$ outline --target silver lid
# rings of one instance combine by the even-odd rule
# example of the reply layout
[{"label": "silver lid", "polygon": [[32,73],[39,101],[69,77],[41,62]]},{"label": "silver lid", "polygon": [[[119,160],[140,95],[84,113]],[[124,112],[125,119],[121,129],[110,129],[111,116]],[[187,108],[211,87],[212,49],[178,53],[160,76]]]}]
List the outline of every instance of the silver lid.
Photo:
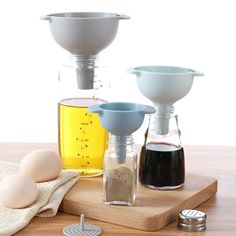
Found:
[{"label": "silver lid", "polygon": [[205,213],[197,210],[187,209],[185,209],[179,213],[178,220],[177,228],[184,231],[195,232],[201,232],[206,230],[206,217],[207,217]]}]

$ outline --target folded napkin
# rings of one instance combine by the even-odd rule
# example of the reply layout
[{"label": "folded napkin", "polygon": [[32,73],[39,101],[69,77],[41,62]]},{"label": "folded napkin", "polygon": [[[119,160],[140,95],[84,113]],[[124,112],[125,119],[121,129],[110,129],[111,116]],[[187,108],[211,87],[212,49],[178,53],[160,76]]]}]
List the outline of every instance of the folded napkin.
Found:
[{"label": "folded napkin", "polygon": [[[73,185],[78,181],[79,177],[76,172],[72,171],[63,170],[58,178],[54,180],[37,184],[38,186],[39,194],[37,199],[35,203],[29,207],[21,209],[13,209],[5,207],[0,204],[0,236],[6,236],[11,235],[15,233],[27,225],[34,216],[45,217],[50,217],[55,216],[58,210],[60,204],[63,198]],[[7,176],[20,173],[19,168],[19,163],[8,162],[0,161],[0,180]]]}]

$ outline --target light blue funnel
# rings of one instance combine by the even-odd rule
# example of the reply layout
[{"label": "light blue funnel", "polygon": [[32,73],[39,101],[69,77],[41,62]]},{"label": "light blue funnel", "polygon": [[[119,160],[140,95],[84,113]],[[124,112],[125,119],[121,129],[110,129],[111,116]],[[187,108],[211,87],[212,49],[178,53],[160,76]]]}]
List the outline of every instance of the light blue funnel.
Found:
[{"label": "light blue funnel", "polygon": [[170,66],[141,66],[139,67],[129,68],[128,72],[136,75],[136,79],[137,85],[141,93],[147,98],[152,101],[156,109],[156,116],[160,118],[157,120],[155,129],[158,135],[166,135],[169,131],[169,120],[170,116],[174,109],[173,104],[188,94],[192,86],[194,77],[197,76],[203,76],[203,73],[192,69],[180,67]]},{"label": "light blue funnel", "polygon": [[[139,104],[134,103],[118,102],[114,102],[112,103],[108,103],[97,105],[91,106],[88,108],[89,112],[95,113],[99,113],[99,119],[102,126],[112,134],[116,136],[123,137],[127,136],[131,134],[137,130],[143,124],[145,114],[151,114],[156,112],[155,108],[150,106]],[[116,143],[117,149],[117,161],[121,164],[125,162],[126,153],[125,144],[125,139],[121,138],[122,139],[117,139]]]},{"label": "light blue funnel", "polygon": [[144,119],[145,114],[151,114],[155,112],[155,108],[150,106],[133,103],[119,102],[114,102],[112,103],[108,103],[97,105],[91,106],[88,108],[90,112],[99,114],[99,119],[102,126],[112,134],[118,136],[126,136],[131,134],[137,130],[142,124]]}]

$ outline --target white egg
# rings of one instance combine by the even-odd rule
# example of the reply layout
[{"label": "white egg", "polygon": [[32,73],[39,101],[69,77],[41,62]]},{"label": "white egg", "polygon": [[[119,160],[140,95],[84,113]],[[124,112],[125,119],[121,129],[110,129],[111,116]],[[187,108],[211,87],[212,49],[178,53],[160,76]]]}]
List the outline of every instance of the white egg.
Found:
[{"label": "white egg", "polygon": [[37,185],[30,177],[17,174],[19,175],[14,175],[8,176],[1,180],[0,183],[0,201],[5,207],[14,208],[24,208],[29,206],[35,202],[37,198],[38,194],[38,190]]},{"label": "white egg", "polygon": [[29,176],[36,182],[43,182],[52,180],[58,177],[60,174],[62,167],[61,159],[59,157],[56,153],[50,150],[40,149],[42,150],[36,150],[29,153],[23,158],[20,164],[20,169],[23,174]]}]

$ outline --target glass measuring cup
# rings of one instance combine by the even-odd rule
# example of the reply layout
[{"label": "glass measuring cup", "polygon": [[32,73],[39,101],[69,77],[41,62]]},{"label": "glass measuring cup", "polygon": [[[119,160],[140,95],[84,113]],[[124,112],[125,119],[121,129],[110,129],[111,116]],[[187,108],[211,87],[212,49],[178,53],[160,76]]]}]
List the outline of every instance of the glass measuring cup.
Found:
[{"label": "glass measuring cup", "polygon": [[72,169],[78,171],[82,177],[85,176],[89,177],[99,175],[103,173],[103,156],[106,148],[107,138],[107,131],[100,125],[97,114],[93,114],[88,112],[88,106],[91,105],[100,104],[104,102],[103,100],[91,98],[72,98],[66,99],[60,101],[58,105],[59,127],[59,149],[63,162],[64,168],[68,169]]}]

